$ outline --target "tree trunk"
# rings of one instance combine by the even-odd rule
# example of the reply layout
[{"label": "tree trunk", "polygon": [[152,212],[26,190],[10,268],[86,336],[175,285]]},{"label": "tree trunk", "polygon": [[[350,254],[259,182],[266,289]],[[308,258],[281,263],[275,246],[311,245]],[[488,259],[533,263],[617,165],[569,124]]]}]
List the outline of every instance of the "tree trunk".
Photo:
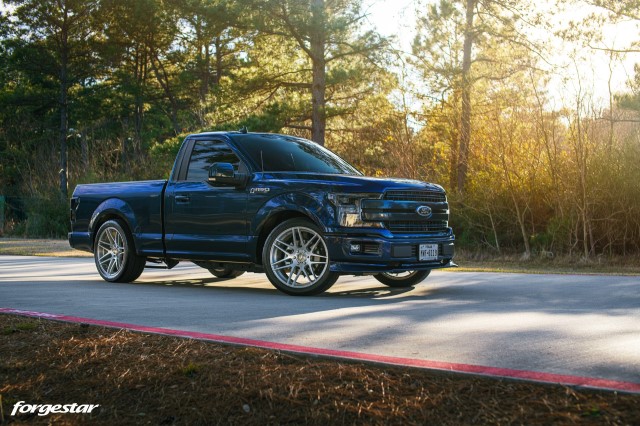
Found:
[{"label": "tree trunk", "polygon": [[521,211],[518,203],[512,191],[512,198],[516,210],[517,218],[523,240],[524,245],[525,249],[525,253],[523,255],[523,259],[527,260],[531,258],[531,251],[528,234],[526,228],[524,221],[524,212]]},{"label": "tree trunk", "polygon": [[68,122],[68,59],[69,55],[68,48],[68,30],[67,26],[68,18],[68,12],[66,8],[63,11],[63,23],[61,28],[60,61],[60,96],[59,100],[60,114],[59,142],[60,146],[60,191],[61,197],[66,201],[68,197],[68,163],[67,144]]},{"label": "tree trunk", "polygon": [[81,157],[82,169],[83,173],[88,171],[89,169],[89,150],[87,138],[86,130],[81,131]]},{"label": "tree trunk", "polygon": [[449,160],[449,187],[452,191],[457,189],[457,166],[459,147],[458,147],[460,136],[460,119],[458,115],[457,108],[459,104],[459,90],[454,90],[452,104],[454,106],[454,110],[452,118],[448,123],[453,132],[450,137],[451,145]]},{"label": "tree trunk", "polygon": [[324,0],[312,0],[311,6],[312,20],[314,27],[310,35],[310,45],[312,65],[312,113],[311,117],[312,123],[312,140],[317,143],[324,146],[325,142],[326,115],[325,104],[326,80],[325,41],[325,28],[326,20],[324,8]]},{"label": "tree trunk", "polygon": [[224,72],[223,65],[223,52],[221,39],[220,35],[214,39],[215,53],[215,64],[216,72],[214,80],[214,85],[219,86]]},{"label": "tree trunk", "polygon": [[474,35],[473,21],[475,5],[477,0],[466,0],[466,22],[464,34],[462,71],[462,98],[461,121],[459,140],[459,150],[457,168],[457,189],[460,194],[464,193],[467,176],[470,139],[471,135],[471,84],[470,79],[471,57]]},{"label": "tree trunk", "polygon": [[135,120],[134,124],[135,128],[134,143],[134,151],[137,158],[141,152],[143,123],[144,117],[144,88],[146,81],[146,63],[147,65],[146,49],[140,44],[136,44],[136,58],[135,71],[136,89],[134,110]]},{"label": "tree trunk", "polygon": [[155,51],[153,51],[150,55],[152,69],[160,86],[163,90],[169,102],[171,111],[170,110],[169,118],[172,124],[175,135],[180,135],[181,129],[178,118],[178,109],[179,109],[177,100],[171,88],[169,78],[167,72]]}]

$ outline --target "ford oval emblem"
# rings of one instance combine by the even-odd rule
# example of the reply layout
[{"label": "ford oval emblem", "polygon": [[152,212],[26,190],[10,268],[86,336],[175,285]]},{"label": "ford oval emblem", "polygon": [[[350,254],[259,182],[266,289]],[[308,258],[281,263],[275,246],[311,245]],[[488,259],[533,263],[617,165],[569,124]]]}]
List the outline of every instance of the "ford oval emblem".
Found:
[{"label": "ford oval emblem", "polygon": [[430,217],[432,214],[432,209],[428,206],[418,206],[416,210],[417,214],[424,217]]}]

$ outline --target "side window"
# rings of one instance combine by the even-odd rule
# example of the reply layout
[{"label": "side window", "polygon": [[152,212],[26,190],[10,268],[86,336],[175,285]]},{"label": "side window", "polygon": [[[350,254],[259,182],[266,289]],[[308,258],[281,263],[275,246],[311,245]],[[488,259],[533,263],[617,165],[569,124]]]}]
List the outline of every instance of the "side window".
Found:
[{"label": "side window", "polygon": [[195,142],[190,158],[186,180],[191,181],[204,181],[208,179],[209,169],[213,163],[222,162],[231,163],[237,171],[240,166],[240,160],[227,144],[221,141],[211,141],[201,140]]}]

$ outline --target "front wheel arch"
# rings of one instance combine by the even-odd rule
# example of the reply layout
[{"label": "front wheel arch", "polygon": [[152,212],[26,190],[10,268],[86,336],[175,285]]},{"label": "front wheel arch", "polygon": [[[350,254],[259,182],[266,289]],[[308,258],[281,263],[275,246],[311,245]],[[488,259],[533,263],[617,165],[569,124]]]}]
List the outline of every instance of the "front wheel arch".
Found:
[{"label": "front wheel arch", "polygon": [[299,211],[291,210],[285,210],[273,214],[267,218],[259,228],[258,239],[256,245],[255,255],[256,263],[261,265],[263,264],[262,257],[263,250],[268,236],[274,229],[285,221],[298,218],[307,220],[317,225],[313,219],[307,215]]},{"label": "front wheel arch", "polygon": [[269,280],[274,287],[286,294],[300,296],[307,296],[319,294],[329,289],[338,280],[339,274],[330,270],[330,258],[322,230],[310,220],[305,218],[294,218],[285,221],[274,228],[270,233],[264,245],[262,253],[262,261],[264,270]]}]

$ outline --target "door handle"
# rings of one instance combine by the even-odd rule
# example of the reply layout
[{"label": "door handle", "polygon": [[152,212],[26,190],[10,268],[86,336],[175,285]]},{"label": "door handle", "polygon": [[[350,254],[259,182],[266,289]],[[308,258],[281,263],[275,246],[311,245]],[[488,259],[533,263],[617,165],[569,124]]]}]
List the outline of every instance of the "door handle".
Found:
[{"label": "door handle", "polygon": [[188,196],[176,195],[175,198],[176,203],[181,204],[186,204],[190,202],[190,197]]}]

